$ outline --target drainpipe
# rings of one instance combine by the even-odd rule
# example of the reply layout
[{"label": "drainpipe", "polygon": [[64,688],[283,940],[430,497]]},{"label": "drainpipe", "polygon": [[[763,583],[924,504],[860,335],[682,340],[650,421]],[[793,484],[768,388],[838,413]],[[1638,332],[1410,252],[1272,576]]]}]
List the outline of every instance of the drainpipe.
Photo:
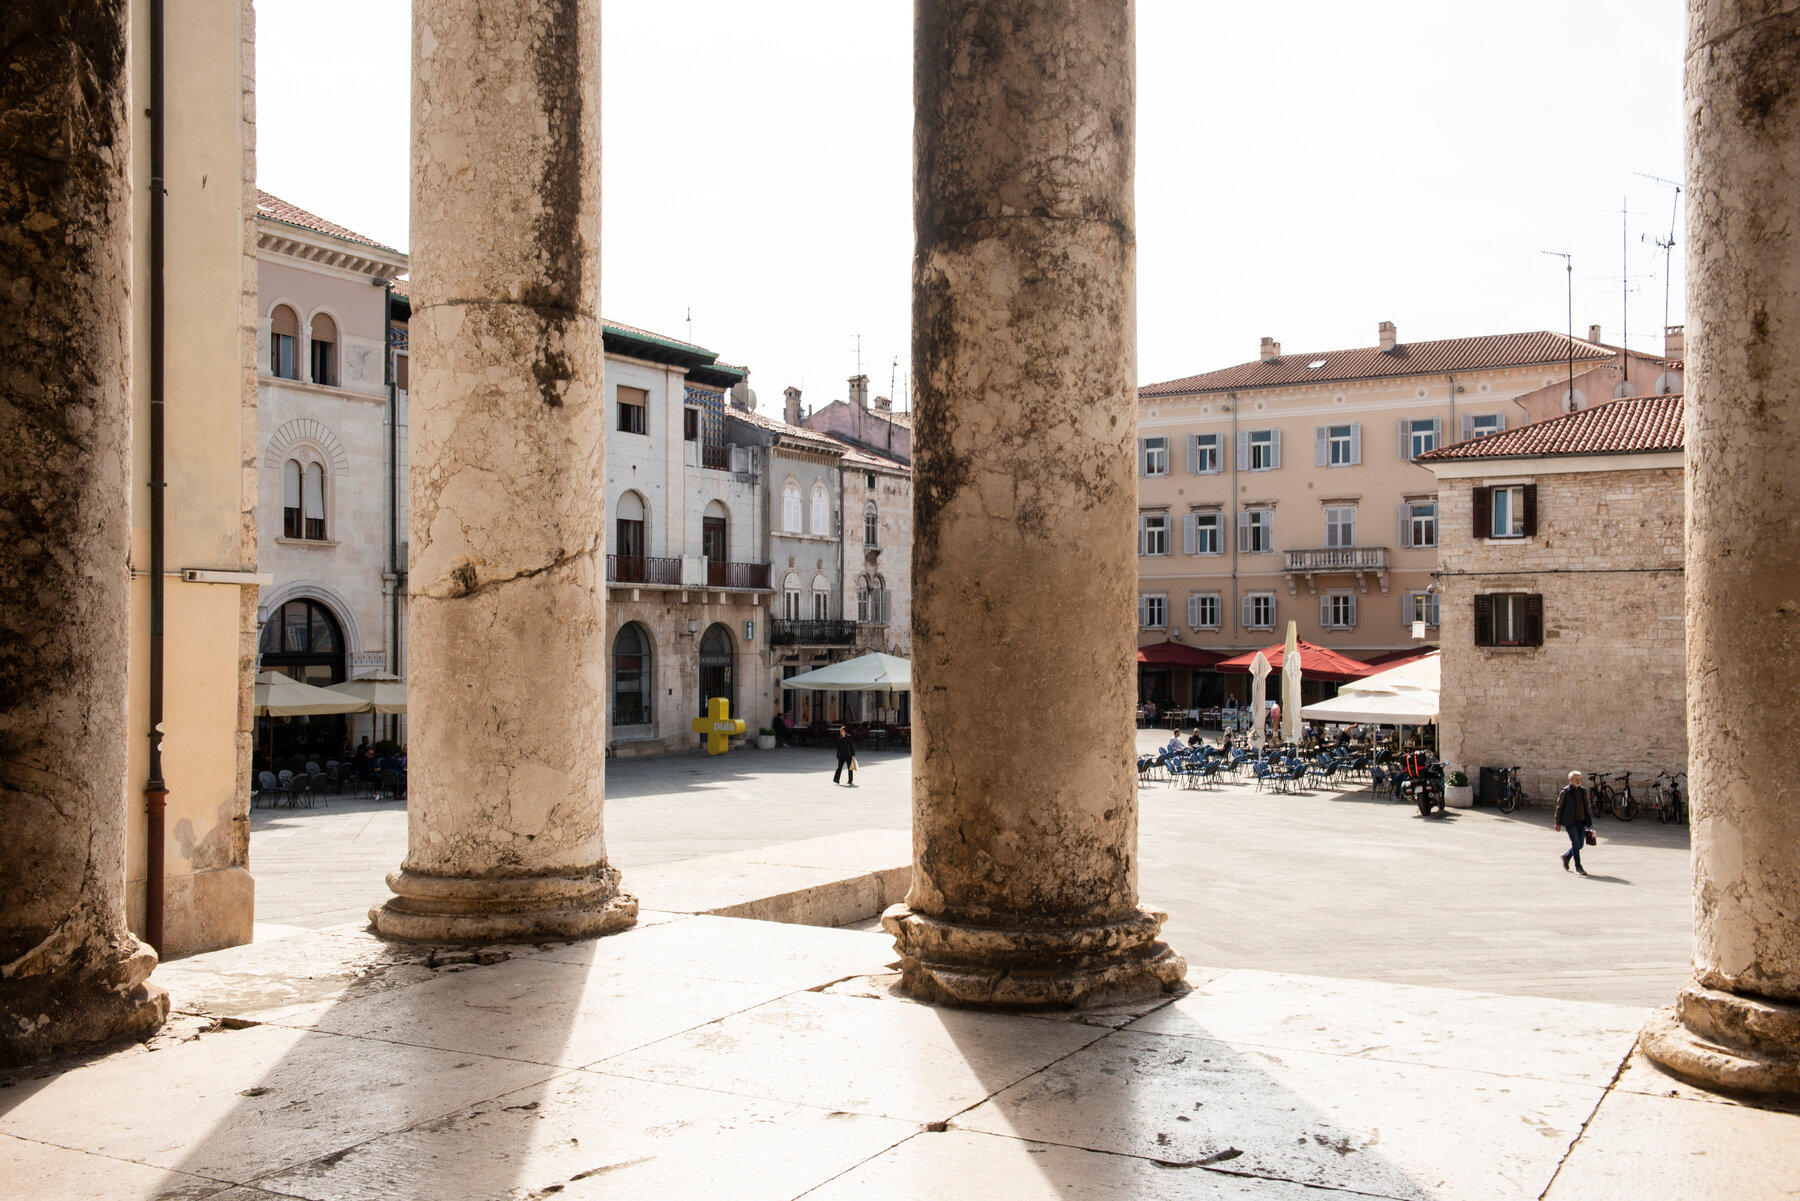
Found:
[{"label": "drainpipe", "polygon": [[1241,622],[1241,613],[1239,592],[1237,514],[1239,505],[1238,478],[1239,468],[1236,438],[1238,430],[1238,396],[1233,392],[1230,396],[1230,410],[1232,415],[1230,447],[1233,466],[1231,479],[1230,496],[1232,503],[1233,523],[1231,527],[1231,550],[1232,611],[1234,615],[1234,623],[1242,636],[1244,632]]},{"label": "drainpipe", "polygon": [[165,228],[164,1],[150,0],[150,228],[149,307],[150,320],[149,435],[150,540],[149,753],[148,777],[144,791],[147,801],[146,940],[160,957],[164,943],[165,822],[167,789],[163,775],[161,749],[164,717],[165,457]]},{"label": "drainpipe", "polygon": [[[389,675],[399,676],[398,650],[401,596],[404,574],[399,558],[399,496],[397,379],[392,342],[391,302],[392,281],[383,278],[384,383],[388,392],[389,457],[389,567],[391,621],[388,657]],[[389,738],[397,740],[397,717],[389,716]]]}]

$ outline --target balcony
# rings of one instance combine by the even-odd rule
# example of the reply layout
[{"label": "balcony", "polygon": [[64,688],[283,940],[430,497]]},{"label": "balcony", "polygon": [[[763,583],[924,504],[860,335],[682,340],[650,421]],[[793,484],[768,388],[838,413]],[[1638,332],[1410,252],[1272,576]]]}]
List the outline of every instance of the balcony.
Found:
[{"label": "balcony", "polygon": [[609,582],[680,587],[682,582],[682,561],[678,558],[656,558],[610,554],[607,557],[607,578]]},{"label": "balcony", "polygon": [[712,588],[738,588],[767,590],[770,586],[770,566],[765,564],[715,562],[709,559],[706,565],[707,587]]},{"label": "balcony", "polygon": [[776,619],[771,622],[770,633],[771,646],[849,646],[854,638],[857,623],[845,620],[792,620]]},{"label": "balcony", "polygon": [[1297,595],[1299,579],[1305,578],[1310,594],[1317,595],[1316,577],[1320,575],[1352,575],[1359,592],[1367,594],[1369,576],[1374,577],[1383,595],[1388,593],[1389,547],[1350,547],[1295,550],[1284,551],[1284,569],[1291,595]]}]

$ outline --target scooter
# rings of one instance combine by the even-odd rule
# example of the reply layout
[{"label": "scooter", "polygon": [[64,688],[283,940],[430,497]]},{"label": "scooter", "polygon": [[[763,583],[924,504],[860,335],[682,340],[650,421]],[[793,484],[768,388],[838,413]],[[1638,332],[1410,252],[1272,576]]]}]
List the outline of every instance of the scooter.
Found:
[{"label": "scooter", "polygon": [[1440,762],[1425,765],[1409,764],[1406,771],[1396,781],[1397,796],[1416,805],[1422,817],[1443,816],[1446,812],[1443,766]]}]

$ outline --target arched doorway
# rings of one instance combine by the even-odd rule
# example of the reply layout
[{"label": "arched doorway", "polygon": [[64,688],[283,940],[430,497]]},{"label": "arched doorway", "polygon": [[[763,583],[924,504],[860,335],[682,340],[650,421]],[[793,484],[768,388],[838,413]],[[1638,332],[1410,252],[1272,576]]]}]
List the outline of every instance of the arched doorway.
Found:
[{"label": "arched doorway", "polygon": [[652,713],[653,681],[651,644],[648,635],[642,626],[634,622],[620,628],[613,645],[612,672],[613,679],[612,724],[616,736],[621,728],[650,727],[653,723]]},{"label": "arched doorway", "polygon": [[[271,612],[263,627],[259,645],[260,672],[275,671],[322,688],[346,680],[346,646],[341,624],[326,605],[310,599],[293,599]],[[256,756],[277,766],[292,758],[311,759],[323,763],[326,758],[338,758],[344,747],[347,725],[343,714],[292,718],[259,718]],[[259,762],[259,770],[268,766]]]},{"label": "arched doorway", "polygon": [[732,717],[739,717],[733,684],[734,649],[730,630],[723,624],[715,623],[707,628],[702,637],[699,649],[699,702],[697,716],[707,715],[709,701],[715,697],[724,697],[729,703]]}]

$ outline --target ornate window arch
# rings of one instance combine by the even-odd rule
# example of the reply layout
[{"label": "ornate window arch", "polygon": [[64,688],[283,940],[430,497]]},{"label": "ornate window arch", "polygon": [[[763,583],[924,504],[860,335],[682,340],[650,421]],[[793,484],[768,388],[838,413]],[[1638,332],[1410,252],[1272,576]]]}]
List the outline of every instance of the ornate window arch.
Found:
[{"label": "ornate window arch", "polygon": [[802,619],[802,604],[801,581],[797,572],[789,571],[784,577],[782,584],[782,615],[785,620],[797,621]]},{"label": "ornate window arch", "polygon": [[798,483],[790,476],[783,484],[782,493],[782,531],[786,533],[799,533],[803,532],[802,517],[801,493]]},{"label": "ornate window arch", "polygon": [[865,505],[864,514],[864,546],[879,546],[879,509],[876,501],[871,497]]},{"label": "ornate window arch", "polygon": [[815,481],[811,495],[811,532],[816,535],[828,535],[832,534],[829,493],[822,481]]}]

